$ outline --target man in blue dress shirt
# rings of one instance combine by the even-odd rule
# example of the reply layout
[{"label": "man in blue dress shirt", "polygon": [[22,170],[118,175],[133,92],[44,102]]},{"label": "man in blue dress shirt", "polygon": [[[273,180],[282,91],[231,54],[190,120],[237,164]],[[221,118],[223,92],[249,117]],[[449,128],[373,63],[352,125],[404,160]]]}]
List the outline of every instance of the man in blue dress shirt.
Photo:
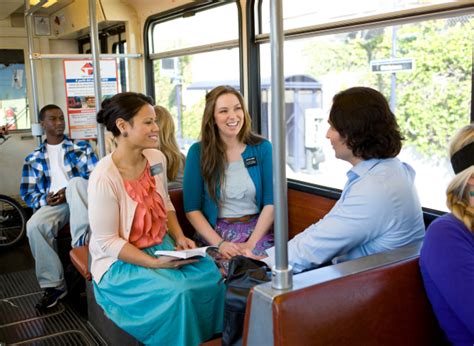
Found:
[{"label": "man in blue dress shirt", "polygon": [[[415,172],[412,167],[396,158],[400,151],[402,138],[395,117],[383,95],[374,89],[363,87],[354,87],[335,95],[329,117],[330,127],[326,136],[331,142],[337,158],[349,162],[353,167],[347,172],[348,180],[345,185],[340,198],[332,209],[324,218],[290,240],[288,244],[288,257],[295,273],[317,267],[326,262],[352,259],[394,249],[424,238],[424,224],[421,206],[414,184]],[[270,267],[274,265],[275,248],[267,249],[268,257],[263,259]]]}]

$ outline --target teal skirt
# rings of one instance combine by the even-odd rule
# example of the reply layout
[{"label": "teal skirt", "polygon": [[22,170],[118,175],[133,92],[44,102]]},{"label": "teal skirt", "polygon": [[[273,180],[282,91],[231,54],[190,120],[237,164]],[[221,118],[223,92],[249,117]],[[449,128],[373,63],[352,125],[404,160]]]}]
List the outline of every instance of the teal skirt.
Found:
[{"label": "teal skirt", "polygon": [[[192,346],[197,345],[209,339],[215,334],[222,332],[224,303],[225,286],[221,279],[221,274],[210,257],[205,257],[195,263],[186,265],[178,269],[151,269],[127,263],[119,260],[113,264],[102,278],[99,284],[94,283],[94,290],[96,301],[104,310],[107,316],[121,328],[143,343],[149,345],[175,345]],[[167,234],[162,243],[142,250],[152,256],[155,250],[174,250],[174,242]]]}]

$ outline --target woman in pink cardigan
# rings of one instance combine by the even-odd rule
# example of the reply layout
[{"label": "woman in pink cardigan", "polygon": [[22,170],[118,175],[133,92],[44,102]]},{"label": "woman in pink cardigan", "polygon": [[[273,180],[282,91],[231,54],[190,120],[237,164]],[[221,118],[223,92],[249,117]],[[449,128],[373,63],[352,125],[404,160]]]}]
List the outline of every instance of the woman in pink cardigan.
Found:
[{"label": "woman in pink cardigan", "polygon": [[89,246],[95,297],[109,318],[119,326],[145,344],[180,345],[196,345],[210,338],[222,330],[224,286],[220,281],[220,273],[211,259],[206,257],[199,260],[173,261],[168,257],[156,257],[154,251],[193,248],[196,244],[183,234],[167,191],[166,160],[163,154],[157,150],[158,130],[151,98],[137,93],[128,92],[118,94],[103,102],[101,111],[97,115],[97,121],[105,125],[116,138],[117,149],[101,160],[90,177],[89,186],[89,214],[91,229],[91,237]]}]

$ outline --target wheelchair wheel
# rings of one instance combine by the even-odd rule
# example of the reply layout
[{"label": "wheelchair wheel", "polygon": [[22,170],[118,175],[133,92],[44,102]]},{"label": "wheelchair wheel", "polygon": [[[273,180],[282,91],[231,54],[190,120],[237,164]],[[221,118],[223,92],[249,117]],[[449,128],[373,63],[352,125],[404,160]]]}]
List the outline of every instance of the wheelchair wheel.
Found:
[{"label": "wheelchair wheel", "polygon": [[27,221],[26,214],[22,206],[14,199],[4,195],[0,195],[0,248],[14,245],[22,239],[26,231],[26,223]]}]

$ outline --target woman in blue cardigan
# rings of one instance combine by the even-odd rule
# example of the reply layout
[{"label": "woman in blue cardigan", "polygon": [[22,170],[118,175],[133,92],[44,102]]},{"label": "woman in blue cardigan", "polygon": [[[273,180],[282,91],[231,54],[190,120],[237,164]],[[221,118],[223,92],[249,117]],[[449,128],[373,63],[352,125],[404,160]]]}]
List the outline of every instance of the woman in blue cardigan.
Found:
[{"label": "woman in blue cardigan", "polygon": [[251,132],[251,120],[240,92],[229,86],[218,86],[207,94],[205,108],[201,128],[201,141],[191,146],[187,156],[184,175],[184,208],[187,216],[203,243],[217,246],[222,257],[226,259],[241,254],[264,255],[264,250],[274,245],[272,227],[274,217],[273,212],[272,150],[270,142]]}]

